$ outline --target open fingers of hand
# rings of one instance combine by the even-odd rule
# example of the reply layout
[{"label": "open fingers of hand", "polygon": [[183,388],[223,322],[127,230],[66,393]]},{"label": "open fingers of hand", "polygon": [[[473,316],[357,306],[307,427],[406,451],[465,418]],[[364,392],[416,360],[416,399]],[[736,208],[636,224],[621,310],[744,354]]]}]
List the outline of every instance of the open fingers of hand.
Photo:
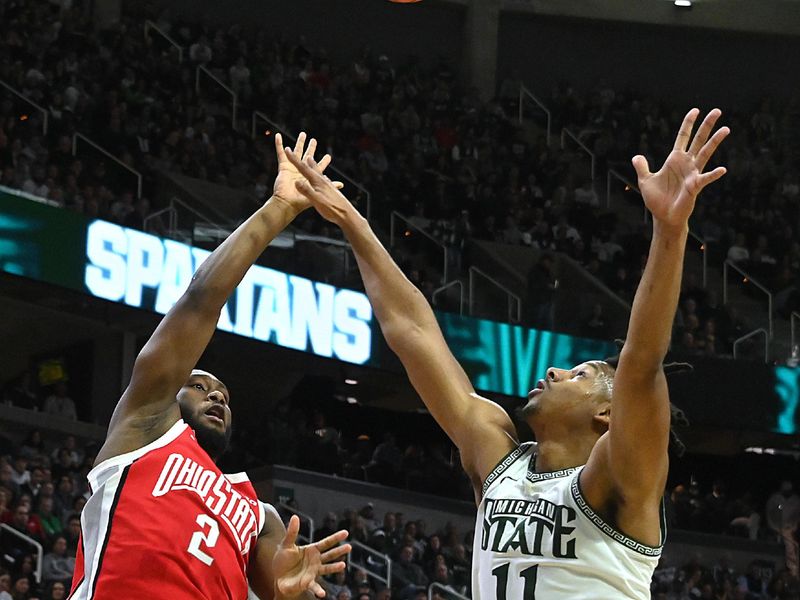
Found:
[{"label": "open fingers of hand", "polygon": [[698,152],[695,159],[698,170],[702,172],[708,162],[720,144],[730,132],[729,127],[722,127],[714,133]]},{"label": "open fingers of hand", "polygon": [[286,158],[286,153],[283,144],[282,136],[280,133],[276,133],[274,137],[275,141],[276,151],[278,157],[279,163],[285,161],[287,157]]},{"label": "open fingers of hand", "polygon": [[306,588],[311,591],[316,597],[321,598],[325,598],[327,594],[323,588],[316,581],[312,581],[310,585]]},{"label": "open fingers of hand", "polygon": [[293,166],[294,165],[303,176],[310,181],[319,176],[319,175],[309,164],[308,160],[301,160],[299,156],[287,148],[287,157]]},{"label": "open fingers of hand", "polygon": [[308,158],[313,158],[317,146],[317,142],[316,138],[311,138],[309,141],[302,159],[304,160]]},{"label": "open fingers of hand", "polygon": [[346,545],[339,546],[325,552],[321,556],[321,561],[324,563],[328,563],[335,559],[339,558],[344,555],[350,552],[352,548],[349,544],[344,544]]},{"label": "open fingers of hand", "polygon": [[[320,160],[315,167],[318,172],[322,173],[328,167],[331,162],[332,158],[329,154],[325,154]],[[313,161],[313,154],[311,158]]]},{"label": "open fingers of hand", "polygon": [[339,543],[347,538],[348,534],[347,530],[341,530],[313,544],[317,549],[323,552],[337,546]]},{"label": "open fingers of hand", "polygon": [[300,132],[296,141],[295,147],[293,153],[297,156],[301,158],[304,145],[306,140],[307,134],[304,132]]},{"label": "open fingers of hand", "polygon": [[727,171],[725,167],[718,167],[713,170],[707,173],[705,173],[699,176],[698,181],[699,185],[701,189],[719,179],[724,176]]},{"label": "open fingers of hand", "polygon": [[346,562],[335,562],[337,563],[325,564],[321,565],[318,570],[318,575],[328,575],[343,571],[346,567]]},{"label": "open fingers of hand", "polygon": [[674,148],[672,149],[679,151],[686,151],[688,146],[694,124],[699,113],[699,109],[693,108],[686,115],[683,121],[675,141]]},{"label": "open fingers of hand", "polygon": [[700,150],[707,141],[716,122],[721,115],[721,111],[716,108],[710,111],[706,116],[697,131],[688,150],[690,154],[697,155]]},{"label": "open fingers of hand", "polygon": [[299,519],[295,514],[290,519],[287,527],[287,531],[283,539],[282,544],[283,548],[290,548],[295,544],[297,536],[299,532],[299,527],[300,523]]}]

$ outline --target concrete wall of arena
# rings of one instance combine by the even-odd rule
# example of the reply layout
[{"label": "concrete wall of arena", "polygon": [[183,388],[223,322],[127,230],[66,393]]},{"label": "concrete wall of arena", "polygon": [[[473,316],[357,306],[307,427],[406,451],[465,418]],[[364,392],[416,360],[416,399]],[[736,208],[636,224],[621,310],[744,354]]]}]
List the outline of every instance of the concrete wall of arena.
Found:
[{"label": "concrete wall of arena", "polygon": [[[168,15],[190,19],[202,17],[205,22],[223,24],[238,24],[261,27],[271,36],[289,41],[305,36],[309,48],[323,47],[336,60],[351,60],[367,45],[378,54],[387,53],[397,66],[407,56],[416,55],[425,63],[435,63],[441,55],[461,65],[465,7],[443,3],[425,3],[417,5],[394,4],[383,0],[293,0],[289,2],[274,0],[238,0],[234,2],[220,2],[213,0],[170,0],[159,5],[169,7]],[[145,3],[140,0],[127,0],[126,6],[132,7]]]},{"label": "concrete wall of arena", "polygon": [[[361,509],[368,501],[374,504],[376,518],[381,521],[386,511],[402,512],[406,521],[421,519],[425,521],[429,535],[451,521],[463,535],[474,529],[475,509],[473,503],[402,490],[280,466],[275,466],[249,474],[262,500],[277,504],[281,497],[292,497],[297,501],[299,510],[313,518],[315,527],[320,525],[325,514],[333,510],[339,517],[345,509]],[[752,561],[759,561],[764,568],[780,568],[783,559],[782,546],[777,543],[751,541],[746,539],[684,531],[669,531],[662,561],[663,567],[681,567],[694,557],[704,564],[716,564],[723,560],[736,569],[744,571]]]},{"label": "concrete wall of arena", "polygon": [[761,98],[788,99],[795,92],[799,78],[794,59],[800,54],[800,36],[764,35],[629,23],[572,19],[515,12],[505,12],[501,15],[498,56],[498,82],[516,72],[533,93],[546,102],[554,83],[567,80],[580,90],[602,83],[608,84],[620,92],[628,88],[647,92],[679,105],[720,106],[723,110],[744,104],[742,108],[749,109],[748,103]]}]

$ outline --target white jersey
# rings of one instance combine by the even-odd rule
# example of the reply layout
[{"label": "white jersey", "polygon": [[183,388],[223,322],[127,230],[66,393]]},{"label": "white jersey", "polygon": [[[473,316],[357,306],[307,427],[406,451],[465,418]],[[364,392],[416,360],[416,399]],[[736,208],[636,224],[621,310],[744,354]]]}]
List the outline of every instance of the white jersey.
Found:
[{"label": "white jersey", "polygon": [[651,578],[660,556],[665,536],[665,525],[662,508],[661,545],[654,548],[629,538],[604,521],[585,501],[580,489],[579,476],[583,466],[553,472],[535,473],[536,444],[528,443],[513,450],[488,476],[483,486],[483,495],[478,510],[473,555],[472,600],[607,600],[626,599],[649,600]]}]

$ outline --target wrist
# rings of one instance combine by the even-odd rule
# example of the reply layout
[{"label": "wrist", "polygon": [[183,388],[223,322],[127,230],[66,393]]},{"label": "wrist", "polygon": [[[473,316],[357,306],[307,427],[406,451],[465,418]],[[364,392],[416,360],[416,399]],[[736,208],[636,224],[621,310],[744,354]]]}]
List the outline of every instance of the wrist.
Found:
[{"label": "wrist", "polygon": [[369,229],[369,224],[367,221],[354,207],[350,206],[347,211],[343,216],[339,225],[342,230],[348,238],[351,234],[355,234]]},{"label": "wrist", "polygon": [[303,210],[281,196],[273,194],[265,203],[262,209],[269,209],[281,213],[287,220],[289,222],[299,215]]},{"label": "wrist", "polygon": [[653,219],[653,235],[664,238],[680,239],[688,237],[689,229],[688,221],[686,222],[676,224],[668,223],[658,219]]}]

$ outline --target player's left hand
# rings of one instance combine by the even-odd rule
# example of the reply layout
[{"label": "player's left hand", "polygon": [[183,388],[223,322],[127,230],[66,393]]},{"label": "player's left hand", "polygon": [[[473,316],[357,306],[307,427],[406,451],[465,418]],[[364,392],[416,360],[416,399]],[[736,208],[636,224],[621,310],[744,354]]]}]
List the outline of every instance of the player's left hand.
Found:
[{"label": "player's left hand", "polygon": [[273,559],[273,572],[276,590],[276,598],[294,598],[308,591],[320,598],[325,598],[326,592],[316,580],[320,576],[336,573],[346,568],[346,563],[338,560],[351,551],[351,546],[347,544],[339,545],[348,537],[348,531],[341,530],[315,543],[304,546],[297,546],[296,541],[300,525],[299,519],[295,514],[289,521],[286,534]]},{"label": "player's left hand", "polygon": [[[307,135],[302,131],[298,136],[294,149],[284,149],[281,133],[275,133],[275,146],[278,159],[278,172],[273,189],[273,199],[284,203],[297,213],[301,212],[311,205],[304,195],[297,190],[296,183],[305,179],[291,161],[287,158],[287,154],[291,154],[299,160],[313,159],[317,146],[317,139],[311,138],[306,146]],[[325,154],[315,165],[315,170],[319,173],[323,173],[332,160],[330,154]],[[340,190],[343,186],[340,181],[333,184]]]},{"label": "player's left hand", "polygon": [[708,139],[721,113],[719,109],[710,110],[690,144],[692,130],[699,113],[699,109],[693,109],[685,116],[672,151],[659,171],[651,174],[646,158],[640,155],[635,156],[632,161],[637,173],[639,187],[646,206],[652,214],[656,222],[670,227],[681,228],[685,227],[694,208],[697,196],[703,188],[722,177],[726,172],[725,167],[718,167],[708,173],[703,173],[704,168],[722,141],[730,132],[729,127],[721,127]]}]

